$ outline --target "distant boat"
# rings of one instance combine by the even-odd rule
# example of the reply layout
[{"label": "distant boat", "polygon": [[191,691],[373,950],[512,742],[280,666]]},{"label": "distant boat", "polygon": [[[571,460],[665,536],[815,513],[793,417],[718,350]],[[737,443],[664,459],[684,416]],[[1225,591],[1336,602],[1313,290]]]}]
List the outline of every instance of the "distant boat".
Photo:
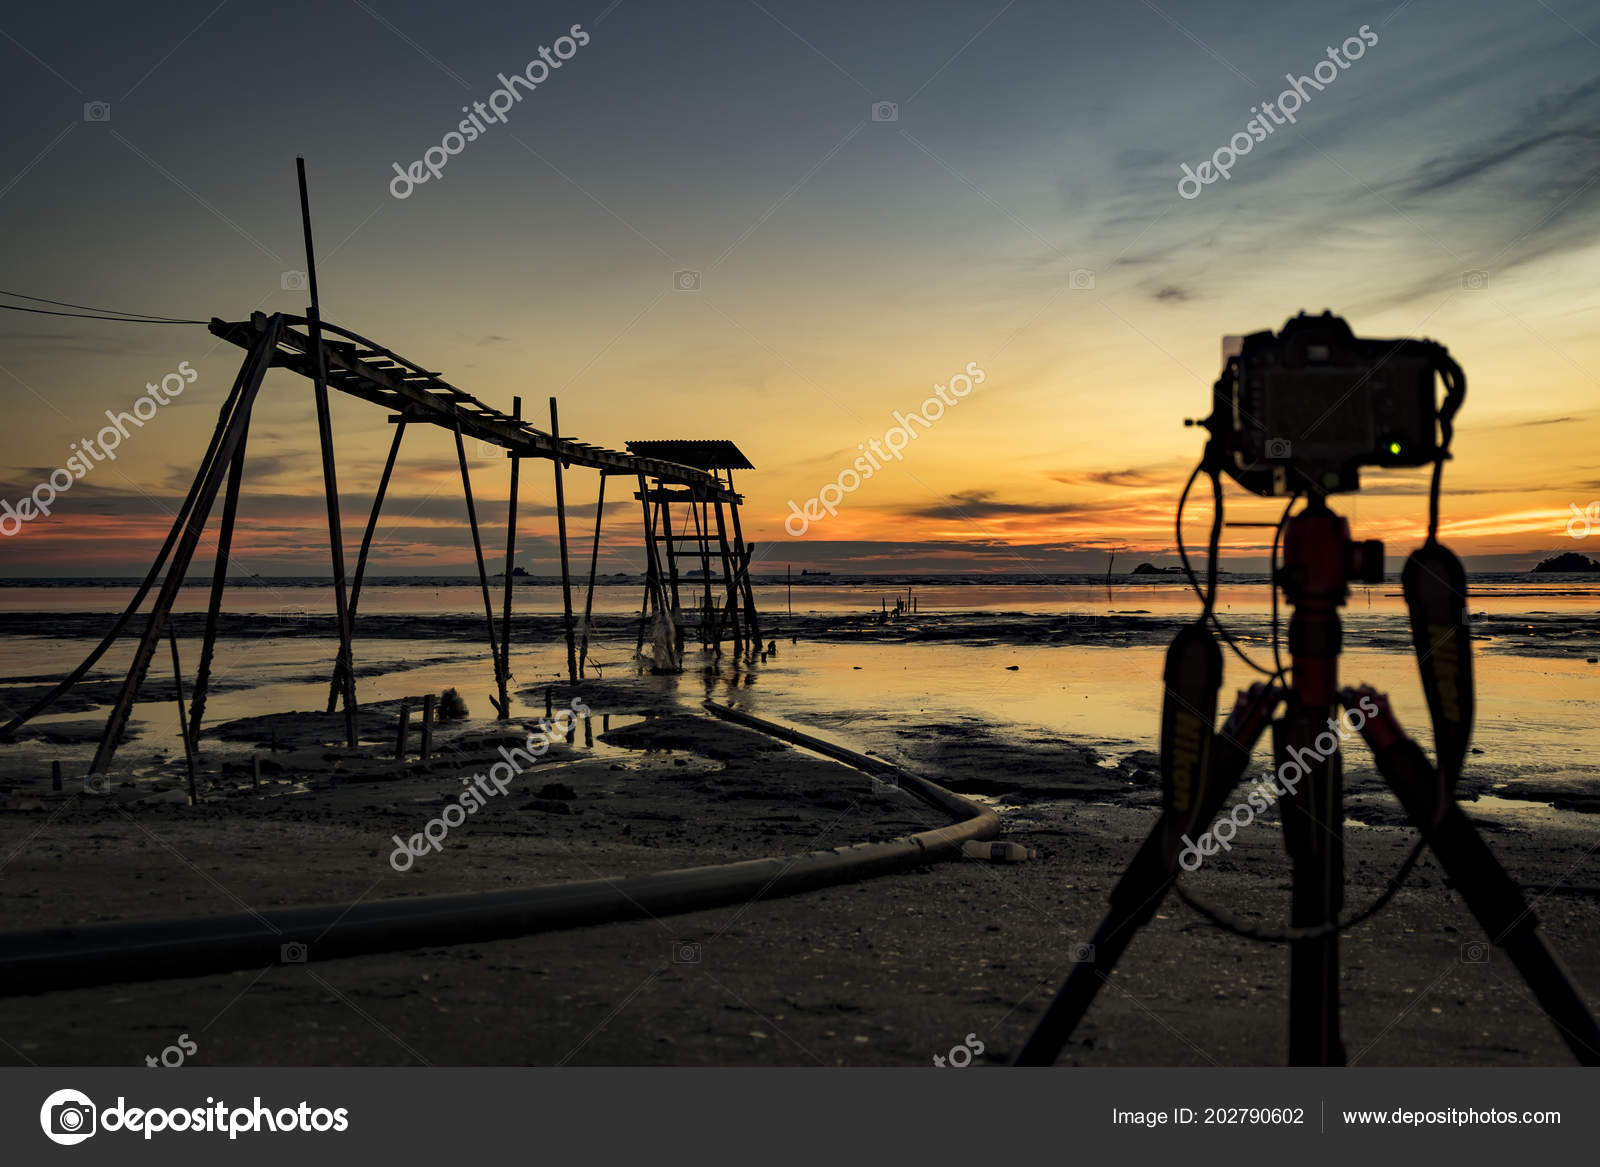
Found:
[{"label": "distant boat", "polygon": [[802,576],[831,576],[834,574],[830,571],[812,571],[803,569],[801,573]]}]

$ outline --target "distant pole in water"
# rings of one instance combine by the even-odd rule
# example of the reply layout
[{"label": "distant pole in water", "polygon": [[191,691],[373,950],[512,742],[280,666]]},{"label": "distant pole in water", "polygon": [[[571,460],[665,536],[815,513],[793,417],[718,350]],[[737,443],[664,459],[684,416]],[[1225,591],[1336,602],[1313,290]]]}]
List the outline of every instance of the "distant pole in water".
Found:
[{"label": "distant pole in water", "polygon": [[786,566],[786,576],[788,599],[788,614],[792,616],[792,564]]}]

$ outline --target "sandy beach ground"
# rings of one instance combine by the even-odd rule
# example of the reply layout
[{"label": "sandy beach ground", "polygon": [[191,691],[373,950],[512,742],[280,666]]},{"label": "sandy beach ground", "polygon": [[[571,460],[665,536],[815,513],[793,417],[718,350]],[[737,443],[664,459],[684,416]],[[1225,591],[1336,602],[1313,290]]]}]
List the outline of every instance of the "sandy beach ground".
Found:
[{"label": "sandy beach ground", "polygon": [[[232,973],[0,999],[0,1064],[139,1064],[187,1036],[193,1065],[930,1065],[970,1039],[984,1047],[973,1065],[1001,1063],[1013,1056],[1104,912],[1106,894],[1155,818],[1159,784],[1147,752],[1111,753],[1060,734],[1015,735],[974,719],[958,724],[906,723],[880,752],[915,772],[999,807],[1008,837],[1035,849],[1036,859],[1012,865],[965,859],[795,897],[485,943],[319,962],[314,943],[305,960]],[[202,760],[222,782],[192,809],[176,794],[182,761],[168,752],[106,796],[49,793],[46,741],[10,747],[7,809],[0,811],[0,926],[9,931],[76,922],[146,919],[526,886],[757,858],[901,835],[941,823],[936,812],[843,766],[704,715],[691,686],[666,691],[650,677],[611,675],[584,687],[594,744],[579,730],[403,875],[389,865],[395,835],[409,836],[533,724],[473,720],[442,730],[431,765],[387,762],[393,713],[376,708],[362,750],[339,747],[338,719],[314,713],[277,718],[280,750],[271,752],[267,718],[218,725]],[[1479,929],[1429,857],[1384,912],[1346,934],[1343,947],[1345,1035],[1351,1061],[1363,1065],[1567,1065],[1567,1051],[1501,952],[1481,948]],[[1274,1064],[1285,1055],[1286,949],[1227,936],[1173,898],[1133,945],[1061,1060],[1082,1065]],[[1487,794],[1500,783],[1484,776],[1465,780],[1469,811],[1520,884],[1592,1005],[1600,1006],[1600,826],[1565,782],[1561,807]],[[1196,895],[1267,928],[1284,921],[1289,888],[1280,830],[1269,812],[1186,883]],[[1349,906],[1379,895],[1413,840],[1362,758],[1350,755]],[[264,784],[251,791],[246,753],[262,756]]]}]

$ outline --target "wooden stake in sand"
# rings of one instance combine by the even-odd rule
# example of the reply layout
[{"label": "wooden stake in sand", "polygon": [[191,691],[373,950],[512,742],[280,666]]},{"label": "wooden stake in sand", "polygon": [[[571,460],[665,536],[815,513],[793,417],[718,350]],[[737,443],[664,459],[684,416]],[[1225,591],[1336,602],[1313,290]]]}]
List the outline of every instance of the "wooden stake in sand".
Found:
[{"label": "wooden stake in sand", "polygon": [[409,702],[402,701],[399,708],[397,719],[395,758],[396,762],[404,762],[406,753],[410,712]]},{"label": "wooden stake in sand", "polygon": [[424,696],[423,705],[423,720],[421,734],[421,740],[420,759],[426,761],[431,759],[433,726],[435,715],[435,697],[432,693]]},{"label": "wooden stake in sand", "polygon": [[251,755],[252,779],[252,790],[258,790],[260,783],[260,760],[258,755]]},{"label": "wooden stake in sand", "polygon": [[59,792],[62,790],[62,767],[59,759],[52,761],[52,791]]}]

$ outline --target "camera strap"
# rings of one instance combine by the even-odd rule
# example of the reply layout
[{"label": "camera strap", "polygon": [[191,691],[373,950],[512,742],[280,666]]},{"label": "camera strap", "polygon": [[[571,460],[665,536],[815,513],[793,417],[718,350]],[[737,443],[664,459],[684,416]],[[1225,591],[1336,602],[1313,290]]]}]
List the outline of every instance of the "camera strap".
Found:
[{"label": "camera strap", "polygon": [[1403,592],[1410,616],[1413,645],[1432,722],[1439,775],[1446,791],[1453,788],[1460,776],[1474,720],[1475,698],[1466,576],[1461,560],[1441,544],[1430,541],[1410,555],[1402,573]]},{"label": "camera strap", "polygon": [[1168,648],[1163,673],[1164,690],[1160,738],[1160,759],[1166,827],[1164,843],[1168,859],[1174,861],[1184,845],[1184,837],[1197,831],[1204,804],[1204,789],[1215,731],[1217,700],[1222,678],[1222,657],[1204,617],[1180,630]]}]

